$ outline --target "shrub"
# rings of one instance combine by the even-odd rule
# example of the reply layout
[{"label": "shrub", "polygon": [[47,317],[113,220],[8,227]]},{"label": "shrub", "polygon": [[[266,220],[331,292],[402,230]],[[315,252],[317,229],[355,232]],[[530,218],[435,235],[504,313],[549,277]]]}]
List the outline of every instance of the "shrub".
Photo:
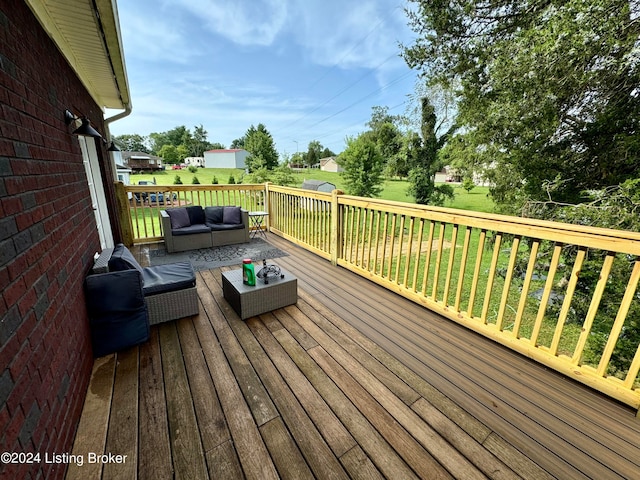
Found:
[{"label": "shrub", "polygon": [[173,184],[183,184],[183,183],[179,175],[176,175],[174,180]]},{"label": "shrub", "polygon": [[188,171],[191,173],[196,173],[197,171],[197,167],[192,165],[191,164],[188,168]]},{"label": "shrub", "polygon": [[233,174],[231,174],[228,180],[228,184],[235,184],[236,182]]},{"label": "shrub", "polygon": [[194,176],[192,180],[192,184],[200,184],[200,182],[197,176]]},{"label": "shrub", "polygon": [[219,182],[216,176],[214,176],[212,180],[212,184],[214,184],[215,185],[219,183]]}]

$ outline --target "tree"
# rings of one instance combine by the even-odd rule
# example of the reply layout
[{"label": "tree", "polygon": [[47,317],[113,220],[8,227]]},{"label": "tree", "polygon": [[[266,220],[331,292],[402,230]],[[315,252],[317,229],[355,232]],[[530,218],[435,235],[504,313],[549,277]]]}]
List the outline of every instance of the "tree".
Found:
[{"label": "tree", "polygon": [[307,152],[305,156],[305,162],[308,167],[312,167],[319,162],[322,157],[322,152],[324,148],[320,142],[316,140],[314,140],[309,143]]},{"label": "tree", "polygon": [[162,157],[165,163],[170,164],[176,164],[180,162],[179,154],[175,146],[168,144],[164,144],[158,153],[158,156]]},{"label": "tree", "polygon": [[245,163],[250,172],[261,168],[272,169],[278,165],[278,156],[273,139],[271,135],[263,124],[258,124],[258,127],[251,126],[245,135],[244,147],[250,154],[247,158]]},{"label": "tree", "polygon": [[189,146],[190,148],[190,156],[197,157],[203,157],[205,151],[213,148],[213,146],[208,142],[207,137],[208,133],[202,125],[194,127],[194,132]]},{"label": "tree", "polygon": [[616,185],[633,176],[640,159],[640,92],[640,57],[637,53],[637,41],[640,31],[637,0],[604,0],[552,2],[459,0],[450,2],[411,0],[416,6],[408,12],[409,22],[417,37],[413,45],[403,47],[403,55],[409,66],[418,69],[433,84],[458,93],[458,124],[463,127],[465,155],[474,156],[493,171],[493,197],[498,202],[516,207],[528,198],[539,199],[544,195],[543,184],[556,178],[562,179],[563,191],[558,193],[560,201],[580,201],[582,190]]},{"label": "tree", "polygon": [[423,204],[443,205],[447,198],[451,199],[454,195],[452,187],[448,184],[435,186],[435,174],[442,168],[442,164],[438,160],[438,153],[448,137],[448,133],[438,138],[436,134],[437,119],[434,108],[426,97],[421,100],[422,118],[421,128],[422,144],[417,144],[413,156],[413,160],[409,174],[410,187],[409,192],[414,198],[416,203]]},{"label": "tree", "polygon": [[378,149],[376,143],[367,131],[357,137],[347,137],[346,141],[347,145],[345,149],[338,158],[338,163],[345,169],[341,174],[345,181],[347,191],[349,194],[366,197],[373,197],[377,196],[381,193],[383,181],[384,160]]},{"label": "tree", "polygon": [[113,139],[114,143],[122,150],[126,151],[139,152],[150,153],[150,150],[147,144],[149,139],[138,134],[123,134],[125,135],[114,136]]},{"label": "tree", "polygon": [[388,107],[374,106],[372,110],[371,118],[367,125],[370,129],[371,137],[376,143],[385,163],[398,155],[402,147],[402,134],[398,125],[402,121],[402,116],[393,116],[388,113]]},{"label": "tree", "polygon": [[245,144],[246,137],[244,136],[237,139],[233,140],[230,146],[231,149],[243,149]]},{"label": "tree", "polygon": [[326,146],[322,151],[320,155],[321,160],[323,158],[333,157],[337,155],[332,151],[328,148]]}]

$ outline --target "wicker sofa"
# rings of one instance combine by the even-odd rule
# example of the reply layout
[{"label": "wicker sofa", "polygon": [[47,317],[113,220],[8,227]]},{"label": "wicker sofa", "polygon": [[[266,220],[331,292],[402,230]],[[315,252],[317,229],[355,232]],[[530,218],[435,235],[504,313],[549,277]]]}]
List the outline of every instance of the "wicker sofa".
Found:
[{"label": "wicker sofa", "polygon": [[160,214],[166,251],[170,253],[226,245],[249,242],[249,220],[248,211],[236,206],[217,206],[211,207],[190,206],[161,210]]},{"label": "wicker sofa", "polygon": [[[145,302],[148,313],[149,324],[152,325],[193,315],[200,313],[199,312],[195,273],[192,266],[189,262],[183,262],[142,268],[124,244],[119,244],[113,249],[105,249],[94,263],[93,271],[94,275],[90,275],[87,280],[96,275],[106,276],[106,282],[111,275],[114,280],[118,278],[115,274],[125,275],[129,274],[140,278]],[[102,294],[107,296],[111,293],[107,290]]]}]

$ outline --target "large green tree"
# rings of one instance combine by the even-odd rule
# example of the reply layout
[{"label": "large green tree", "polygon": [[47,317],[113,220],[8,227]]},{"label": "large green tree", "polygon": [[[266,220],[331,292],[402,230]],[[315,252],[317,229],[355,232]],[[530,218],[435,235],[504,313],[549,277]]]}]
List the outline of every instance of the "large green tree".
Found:
[{"label": "large green tree", "polygon": [[448,138],[448,134],[438,137],[436,133],[437,121],[435,110],[428,98],[424,97],[421,101],[422,118],[421,123],[421,143],[414,137],[414,148],[411,159],[411,168],[409,172],[409,179],[410,183],[409,192],[414,198],[416,203],[421,204],[443,205],[446,198],[453,198],[453,188],[449,185],[435,185],[435,174],[441,169],[442,165],[438,156],[439,151]]},{"label": "large green tree", "polygon": [[381,193],[384,180],[383,174],[384,168],[384,160],[375,141],[369,131],[365,132],[356,137],[347,137],[345,150],[338,156],[338,163],[345,169],[341,174],[345,181],[346,188],[348,193],[353,195],[365,197],[373,197],[377,196]]},{"label": "large green tree", "polygon": [[276,150],[274,141],[271,135],[263,124],[258,124],[257,128],[251,125],[244,137],[244,144],[243,148],[247,150],[250,154],[246,160],[246,165],[250,172],[263,168],[270,170],[278,166],[278,154]]},{"label": "large green tree", "polygon": [[319,162],[320,159],[323,158],[322,155],[324,148],[320,142],[315,140],[309,142],[308,149],[305,155],[305,162],[308,167],[312,167]]},{"label": "large green tree", "polygon": [[149,139],[138,134],[125,134],[117,136],[113,137],[113,140],[120,149],[125,151],[138,152],[150,153],[150,150],[147,144]]},{"label": "large green tree", "polygon": [[502,205],[518,205],[530,198],[542,198],[545,182],[560,180],[564,186],[558,200],[576,201],[583,190],[618,184],[635,175],[640,161],[640,58],[637,41],[640,35],[638,0],[510,0],[454,0],[450,1],[410,0],[416,7],[407,10],[411,27],[418,34],[414,44],[403,47],[403,56],[410,66],[419,69],[431,84],[457,91],[458,123],[464,138],[450,153],[477,157],[487,168],[495,186],[491,192]]}]

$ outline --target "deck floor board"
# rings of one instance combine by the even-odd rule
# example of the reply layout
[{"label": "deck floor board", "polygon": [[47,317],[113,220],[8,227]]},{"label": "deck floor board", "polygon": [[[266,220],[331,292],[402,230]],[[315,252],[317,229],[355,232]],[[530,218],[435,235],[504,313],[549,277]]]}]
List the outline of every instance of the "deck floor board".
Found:
[{"label": "deck floor board", "polygon": [[[196,479],[341,478],[460,478],[529,479],[640,478],[640,422],[631,409],[539,365],[373,283],[269,233],[267,240],[290,255],[273,261],[298,277],[298,304],[242,321],[222,296],[221,268],[197,273],[200,314],[154,327],[147,344],[96,360],[73,451],[78,456],[93,452],[128,456],[123,464],[69,466],[66,478],[136,478],[192,478]],[[148,263],[150,245],[132,248],[142,264]]]}]

